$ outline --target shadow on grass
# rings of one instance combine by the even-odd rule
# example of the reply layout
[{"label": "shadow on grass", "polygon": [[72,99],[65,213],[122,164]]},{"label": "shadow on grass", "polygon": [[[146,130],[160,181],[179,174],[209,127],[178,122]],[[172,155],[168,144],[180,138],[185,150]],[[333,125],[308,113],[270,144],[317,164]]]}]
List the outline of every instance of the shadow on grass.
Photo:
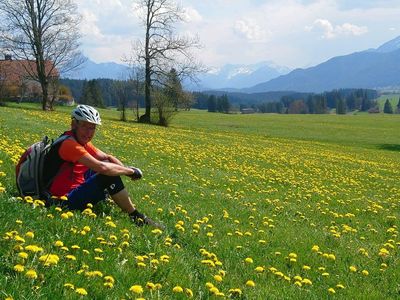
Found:
[{"label": "shadow on grass", "polygon": [[379,146],[378,144],[378,149],[391,151],[395,151],[400,152],[400,144],[380,144]]}]

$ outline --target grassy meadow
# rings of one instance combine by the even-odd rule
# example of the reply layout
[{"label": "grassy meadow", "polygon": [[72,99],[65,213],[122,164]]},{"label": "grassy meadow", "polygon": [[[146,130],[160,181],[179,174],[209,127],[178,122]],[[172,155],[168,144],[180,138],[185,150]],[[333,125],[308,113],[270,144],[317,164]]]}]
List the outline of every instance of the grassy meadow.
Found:
[{"label": "grassy meadow", "polygon": [[400,295],[400,238],[398,233],[400,214],[400,115],[275,115],[271,114],[227,115],[195,111],[179,113],[168,128],[119,121],[117,111],[101,110],[104,125],[98,129],[94,142],[100,149],[114,154],[127,164],[143,169],[144,179],[134,182],[123,179],[138,208],[143,212],[166,225],[165,231],[136,227],[109,201],[81,212],[61,210],[57,207],[43,208],[39,200],[17,198],[13,168],[22,151],[45,134],[55,138],[70,126],[69,108],[57,108],[56,112],[44,113],[33,105],[0,107],[0,299],[221,299],[398,299]]}]

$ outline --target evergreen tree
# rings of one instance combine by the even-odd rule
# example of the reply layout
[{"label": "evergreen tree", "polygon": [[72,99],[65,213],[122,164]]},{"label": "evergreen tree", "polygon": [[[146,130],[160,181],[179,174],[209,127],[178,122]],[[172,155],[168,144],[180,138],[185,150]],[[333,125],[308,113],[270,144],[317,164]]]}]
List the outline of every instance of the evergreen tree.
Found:
[{"label": "evergreen tree", "polygon": [[165,90],[166,95],[170,98],[174,108],[176,112],[182,103],[183,95],[183,91],[181,83],[177,73],[175,69],[173,68],[172,68],[169,73],[167,77],[166,85]]},{"label": "evergreen tree", "polygon": [[104,107],[102,93],[99,85],[97,81],[97,80],[92,79],[94,80],[85,81],[82,88],[82,95],[79,102],[83,104],[85,104],[96,107]]},{"label": "evergreen tree", "polygon": [[362,98],[361,109],[361,111],[368,111],[372,106],[371,100],[369,99],[364,95]]},{"label": "evergreen tree", "polygon": [[339,114],[346,114],[346,103],[344,99],[340,96],[338,96],[340,97],[336,99],[336,113]]},{"label": "evergreen tree", "polygon": [[97,107],[104,107],[103,97],[102,94],[98,81],[93,79],[88,82],[90,90],[92,97],[92,101],[93,101],[91,105]]},{"label": "evergreen tree", "polygon": [[91,93],[90,87],[87,81],[85,80],[82,87],[82,91],[81,96],[79,100],[79,103],[84,104],[91,105],[93,101],[93,97]]},{"label": "evergreen tree", "polygon": [[397,106],[397,113],[400,113],[400,98],[399,98]]},{"label": "evergreen tree", "polygon": [[393,114],[393,109],[391,104],[389,100],[390,99],[386,99],[386,101],[384,105],[384,113]]},{"label": "evergreen tree", "polygon": [[217,111],[217,107],[216,98],[214,95],[210,95],[208,98],[207,103],[208,112],[215,112]]},{"label": "evergreen tree", "polygon": [[220,102],[220,112],[227,113],[229,113],[231,106],[231,105],[228,98],[226,94],[224,94],[219,98]]}]

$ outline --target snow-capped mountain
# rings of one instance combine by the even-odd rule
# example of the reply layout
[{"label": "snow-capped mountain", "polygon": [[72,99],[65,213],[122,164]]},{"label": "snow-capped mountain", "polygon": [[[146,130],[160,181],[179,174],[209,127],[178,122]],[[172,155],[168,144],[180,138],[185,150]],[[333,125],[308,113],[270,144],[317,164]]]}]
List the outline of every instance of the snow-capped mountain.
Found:
[{"label": "snow-capped mountain", "polygon": [[343,88],[363,88],[382,89],[387,88],[400,87],[400,36],[387,42],[375,49],[371,49],[342,56],[334,57],[316,66],[304,69],[296,69],[286,75],[280,76],[242,91],[248,93],[255,93],[273,91],[320,92]]},{"label": "snow-capped mountain", "polygon": [[[290,70],[285,67],[277,65],[271,62],[260,62],[260,63],[248,65],[228,64],[220,68],[211,68],[205,73],[198,75],[199,80],[198,84],[184,82],[184,86],[189,90],[223,89],[223,88],[238,89],[253,86],[257,84],[288,73]],[[125,65],[112,62],[102,63],[96,63],[87,58],[87,61],[76,70],[65,75],[62,77],[73,79],[96,79],[100,78],[115,79],[125,79],[129,73],[129,68]]]},{"label": "snow-capped mountain", "polygon": [[200,90],[213,89],[224,89],[228,88],[233,89],[238,89],[252,86],[269,80],[288,73],[291,70],[286,67],[277,65],[271,62],[260,62],[260,63],[248,65],[228,64],[220,68],[211,68],[205,73],[199,75],[199,84],[196,86],[192,86],[188,88]]},{"label": "snow-capped mountain", "polygon": [[81,80],[87,79],[87,80],[103,78],[110,79],[116,79],[114,80],[122,79],[126,79],[129,73],[129,68],[128,66],[112,62],[100,63],[96,63],[88,59],[78,68],[68,73],[63,76],[64,77],[72,79],[83,79]]}]

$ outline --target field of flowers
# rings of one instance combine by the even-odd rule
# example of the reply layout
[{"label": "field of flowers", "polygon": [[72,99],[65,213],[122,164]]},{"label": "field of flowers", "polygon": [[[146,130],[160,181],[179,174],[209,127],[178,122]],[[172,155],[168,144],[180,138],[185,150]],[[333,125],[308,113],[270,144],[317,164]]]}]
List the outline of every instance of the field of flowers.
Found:
[{"label": "field of flowers", "polygon": [[[249,299],[398,299],[400,295],[400,238],[398,233],[400,214],[400,131],[391,124],[399,124],[400,116],[319,116],[229,115],[189,112],[180,114],[170,128],[118,122],[118,114],[114,111],[102,111],[104,125],[97,131],[94,143],[103,150],[114,154],[127,164],[139,166],[146,176],[140,181],[124,180],[139,209],[166,225],[166,229],[137,228],[111,203],[105,203],[80,212],[63,210],[57,207],[44,208],[40,199],[17,198],[14,182],[14,166],[22,151],[45,134],[55,138],[69,126],[69,109],[60,109],[56,112],[44,113],[30,106],[0,108],[0,299],[211,299],[224,298]],[[346,133],[341,136],[339,126]]]}]

